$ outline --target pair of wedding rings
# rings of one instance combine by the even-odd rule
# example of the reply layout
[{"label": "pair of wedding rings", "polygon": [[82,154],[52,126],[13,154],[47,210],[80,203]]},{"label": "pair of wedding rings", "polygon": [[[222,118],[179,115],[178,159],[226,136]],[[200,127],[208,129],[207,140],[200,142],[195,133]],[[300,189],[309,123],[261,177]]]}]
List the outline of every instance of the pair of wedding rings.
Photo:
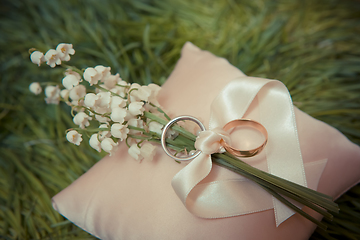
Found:
[{"label": "pair of wedding rings", "polygon": [[[228,152],[233,155],[239,157],[251,157],[256,155],[262,151],[266,145],[268,140],[268,135],[267,131],[263,125],[256,121],[242,118],[243,119],[238,119],[228,122],[223,128],[224,131],[229,131],[234,128],[241,126],[242,127],[247,127],[252,128],[260,132],[265,138],[261,145],[253,149],[243,150],[237,149],[231,146],[221,138],[220,142],[221,146]],[[201,131],[205,131],[206,129],[202,122],[196,118],[191,116],[180,116],[171,120],[164,126],[161,137],[161,143],[164,150],[167,155],[179,161],[184,161],[191,160],[197,157],[202,151],[198,150],[193,154],[189,156],[185,157],[178,157],[172,154],[168,149],[166,144],[166,140],[167,132],[176,122],[188,120],[195,122],[199,126]]]}]

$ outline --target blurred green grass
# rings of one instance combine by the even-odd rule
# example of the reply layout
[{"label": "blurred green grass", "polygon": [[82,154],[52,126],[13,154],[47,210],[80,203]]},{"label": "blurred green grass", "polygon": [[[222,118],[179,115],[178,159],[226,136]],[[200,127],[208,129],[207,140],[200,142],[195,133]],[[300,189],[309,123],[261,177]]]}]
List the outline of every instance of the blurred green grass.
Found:
[{"label": "blurred green grass", "polygon": [[[71,64],[83,67],[101,64],[112,67],[112,73],[119,72],[123,79],[144,84],[152,82],[163,84],[179,58],[182,45],[187,41],[225,58],[248,75],[278,79],[284,82],[290,90],[295,105],[311,115],[335,127],[356,143],[360,144],[360,2],[348,0],[286,0],[200,1],[178,0],[167,1],[151,0],[132,1],[128,0],[81,0],[69,1],[13,0],[0,2],[0,193],[0,239],[90,239],[94,238],[69,222],[51,208],[51,197],[71,183],[103,156],[83,144],[80,148],[66,142],[65,129],[74,126],[67,105],[49,106],[28,92],[28,85],[35,81],[46,81],[61,82],[61,71],[42,66],[38,68],[29,61],[28,49],[33,47],[45,51],[61,42],[73,43],[77,53],[71,60]],[[360,239],[360,187],[359,184],[338,200],[342,211],[330,225],[328,234],[317,230],[310,239]]]}]

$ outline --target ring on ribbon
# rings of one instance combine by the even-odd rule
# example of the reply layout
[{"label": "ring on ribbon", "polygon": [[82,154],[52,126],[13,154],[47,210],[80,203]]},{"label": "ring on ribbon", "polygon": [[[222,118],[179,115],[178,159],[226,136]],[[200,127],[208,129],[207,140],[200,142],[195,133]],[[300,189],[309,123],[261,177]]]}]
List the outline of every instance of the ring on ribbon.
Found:
[{"label": "ring on ribbon", "polygon": [[[186,161],[191,160],[195,158],[202,152],[206,154],[210,154],[214,152],[225,152],[219,145],[219,144],[227,151],[235,156],[240,157],[250,157],[254,156],[262,151],[266,145],[268,140],[268,134],[266,129],[263,125],[256,121],[249,119],[237,119],[229,122],[224,126],[222,130],[218,128],[208,131],[206,129],[202,122],[196,118],[191,116],[178,116],[167,123],[164,127],[161,136],[161,144],[163,149],[167,155],[174,159],[178,161]],[[166,140],[167,132],[175,122],[189,120],[195,122],[200,128],[202,132],[199,136],[197,140],[196,147],[196,152],[187,157],[178,157],[170,153],[166,145]],[[229,134],[224,132],[225,131],[227,132],[232,129],[239,126],[244,126],[256,129],[264,135],[265,139],[263,143],[259,147],[249,150],[242,150],[234,148],[230,145],[230,141]]]},{"label": "ring on ribbon", "polygon": [[198,150],[193,154],[187,157],[178,157],[170,153],[166,145],[166,138],[167,132],[173,124],[180,121],[189,120],[194,122],[200,127],[201,131],[205,131],[206,129],[202,122],[196,118],[191,116],[179,116],[169,121],[164,127],[162,131],[161,138],[161,144],[163,149],[167,155],[178,161],[184,161],[191,160],[197,157],[201,152],[202,151]]},{"label": "ring on ribbon", "polygon": [[231,154],[238,157],[251,157],[256,155],[262,151],[265,147],[267,143],[268,139],[268,134],[266,129],[263,125],[256,121],[250,119],[246,119],[242,118],[243,119],[238,119],[228,122],[223,128],[224,132],[234,128],[238,126],[245,126],[253,128],[257,130],[263,134],[265,138],[264,142],[258,147],[250,150],[239,150],[232,147],[223,139],[220,140],[220,143],[225,149],[227,151]]}]

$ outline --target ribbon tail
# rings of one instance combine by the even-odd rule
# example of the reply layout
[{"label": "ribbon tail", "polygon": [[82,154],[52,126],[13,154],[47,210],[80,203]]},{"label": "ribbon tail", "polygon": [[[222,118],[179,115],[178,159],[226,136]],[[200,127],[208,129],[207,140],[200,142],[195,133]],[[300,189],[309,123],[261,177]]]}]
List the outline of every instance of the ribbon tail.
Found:
[{"label": "ribbon tail", "polygon": [[198,183],[202,181],[206,177],[208,176],[212,168],[211,156],[203,153],[202,152],[199,156],[192,160],[189,164],[176,174],[172,180],[172,187],[187,209],[195,215],[198,215],[194,211],[192,207],[192,201],[188,197],[190,193]]},{"label": "ribbon tail", "polygon": [[[267,129],[269,141],[265,150],[268,168],[270,173],[277,176],[299,184],[303,186],[307,186],[300,146],[297,132],[295,116],[291,97],[285,85],[278,81],[252,77],[242,77],[231,82],[225,87],[212,104],[211,108],[210,129],[216,127],[223,126],[228,122],[235,119],[242,118],[254,99],[258,96],[259,106],[259,117],[258,121]],[[276,199],[273,199],[273,203],[277,226],[295,213],[285,205]]]},{"label": "ribbon tail", "polygon": [[[310,163],[304,164],[305,171],[308,179],[307,180],[307,187],[311,189],[316,190],[321,177],[327,163],[328,159],[321,159],[323,160],[318,160]],[[285,207],[284,206],[280,201],[273,197],[272,196],[273,201],[274,209],[276,220],[276,225],[277,227],[286,220],[290,217],[295,214],[295,212],[289,208]],[[291,202],[296,206],[301,209],[305,206],[289,199],[287,199]]]}]

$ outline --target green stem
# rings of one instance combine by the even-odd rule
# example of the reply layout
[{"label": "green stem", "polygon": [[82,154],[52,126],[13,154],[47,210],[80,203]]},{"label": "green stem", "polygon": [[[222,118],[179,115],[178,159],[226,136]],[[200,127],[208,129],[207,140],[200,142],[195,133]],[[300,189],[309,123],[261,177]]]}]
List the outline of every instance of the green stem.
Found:
[{"label": "green stem", "polygon": [[62,63],[61,66],[65,68],[70,69],[80,74],[81,77],[83,75],[83,71],[74,66],[72,66]]},{"label": "green stem", "polygon": [[102,87],[98,84],[93,84],[93,86],[101,90],[108,92],[110,92],[112,96],[117,96],[121,98],[126,100],[126,98],[121,96],[120,95],[110,91],[107,89],[103,87]]},{"label": "green stem", "polygon": [[[313,222],[323,229],[326,229],[326,225],[317,220],[297,207],[279,194],[280,193],[278,192],[283,193],[285,192],[280,190],[275,186],[268,183],[268,182],[258,178],[246,172],[236,168],[226,162],[224,162],[220,161],[223,159],[213,159],[214,163],[215,163],[220,166],[224,167],[241,175],[256,183],[265,190],[284,204],[296,212],[300,214],[309,220]],[[328,213],[322,209],[313,204],[308,202],[304,202],[300,200],[299,202],[309,207],[318,212],[326,217],[326,218],[331,219],[332,215]],[[293,195],[289,195],[287,196],[296,201],[298,198]]]},{"label": "green stem", "polygon": [[158,109],[156,110],[163,114],[168,121],[172,120],[171,119],[161,108],[150,102],[149,103],[150,105]]},{"label": "green stem", "polygon": [[[180,134],[186,137],[194,142],[195,142],[196,138],[197,137],[193,134],[187,131],[183,128],[177,125],[174,125],[170,128],[176,131]],[[148,119],[154,120],[158,122],[163,125],[165,125],[169,122],[168,121],[157,116],[149,112],[144,112],[145,117],[150,118]]]},{"label": "green stem", "polygon": [[281,186],[284,183],[291,186],[291,188],[301,188],[306,192],[318,195],[320,197],[328,199],[332,199],[333,198],[329,196],[318,192],[287,180],[276,176],[253,167],[250,165],[235,157],[228,153],[225,153],[220,156],[217,154],[213,154],[225,160],[231,164],[238,167],[239,168],[249,172],[254,175],[262,179],[267,180],[267,178],[270,178],[270,181],[275,185]]},{"label": "green stem", "polygon": [[128,134],[128,137],[135,139],[146,140],[150,140],[150,138],[146,136],[142,135],[136,135]]},{"label": "green stem", "polygon": [[[184,149],[171,144],[167,144],[167,147],[171,149],[176,151],[176,152],[180,151],[179,152],[184,150]],[[154,138],[147,140],[155,143],[161,144],[161,141],[158,139],[152,139]]]},{"label": "green stem", "polygon": [[68,129],[64,132],[67,132],[73,130],[84,132],[96,132],[105,131],[109,131],[108,129],[100,128],[93,128],[91,129],[87,128],[81,129],[83,128],[72,128]]},{"label": "green stem", "polygon": [[126,85],[116,84],[116,86],[127,88],[128,88],[130,87]]},{"label": "green stem", "polygon": [[231,165],[255,176],[267,182],[287,191],[293,194],[297,194],[310,201],[324,208],[333,212],[338,212],[339,210],[338,205],[332,201],[331,197],[300,185],[289,181],[266,172],[260,170],[249,165],[227,153],[223,154],[212,154],[217,158],[221,158],[227,162]]},{"label": "green stem", "polygon": [[314,223],[321,228],[325,230],[327,229],[327,225],[319,221],[310,215],[298,208],[293,204],[280,195],[276,192],[260,184],[261,187],[271,194],[280,201],[288,207],[301,215]]},{"label": "green stem", "polygon": [[187,147],[188,148],[192,150],[195,150],[194,143],[194,142],[185,137],[181,135],[178,135],[174,140],[174,141],[178,141],[181,145],[186,145]]}]

